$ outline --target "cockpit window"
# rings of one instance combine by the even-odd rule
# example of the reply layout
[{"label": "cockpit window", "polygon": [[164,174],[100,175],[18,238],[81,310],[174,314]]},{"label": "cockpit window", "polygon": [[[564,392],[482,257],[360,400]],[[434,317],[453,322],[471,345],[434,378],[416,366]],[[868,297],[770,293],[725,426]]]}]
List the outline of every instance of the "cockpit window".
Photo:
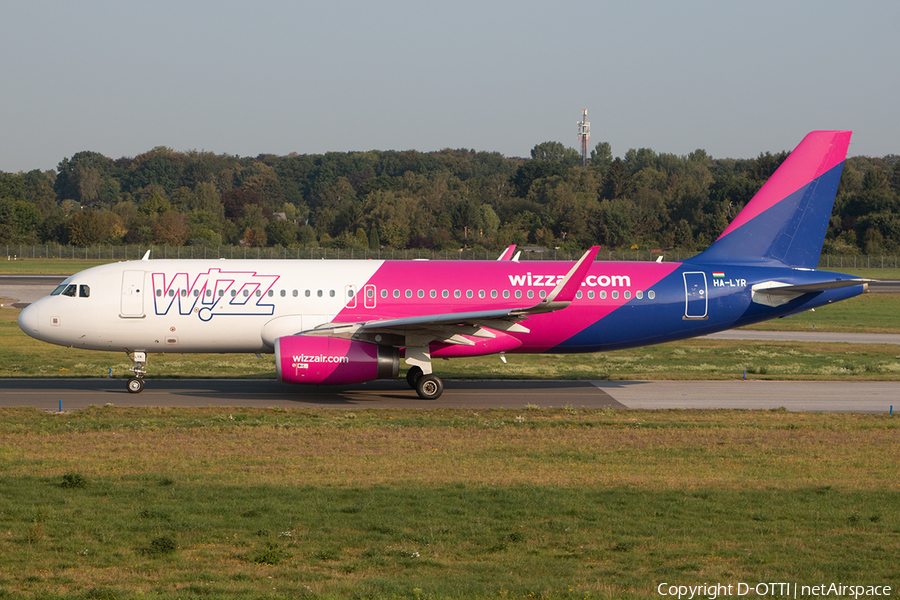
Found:
[{"label": "cockpit window", "polygon": [[83,285],[83,284],[79,286],[79,297],[83,298],[87,298],[90,297],[90,289],[88,285]]},{"label": "cockpit window", "polygon": [[77,285],[73,284],[69,284],[61,293],[62,295],[72,297],[76,296]]},{"label": "cockpit window", "polygon": [[59,295],[66,289],[67,285],[68,284],[62,284],[58,286],[49,294],[52,296]]}]

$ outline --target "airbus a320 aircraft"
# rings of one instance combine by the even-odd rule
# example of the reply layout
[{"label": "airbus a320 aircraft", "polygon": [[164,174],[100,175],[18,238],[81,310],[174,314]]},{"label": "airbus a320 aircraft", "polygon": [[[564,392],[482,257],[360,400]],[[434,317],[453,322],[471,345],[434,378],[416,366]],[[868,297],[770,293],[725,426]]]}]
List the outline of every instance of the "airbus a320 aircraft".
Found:
[{"label": "airbus a320 aircraft", "polygon": [[443,382],[432,370],[432,359],[511,353],[568,353],[612,350],[679,340],[804,311],[866,292],[866,279],[816,270],[851,135],[850,131],[819,131],[809,133],[716,241],[703,253],[682,262],[594,262],[599,247],[590,248],[577,262],[519,262],[512,246],[496,261],[148,260],[122,262],[92,268],[69,277],[49,295],[24,308],[18,320],[22,330],[34,338],[63,346],[127,352],[135,364],[126,388],[135,394],[143,389],[147,353],[275,353],[278,380],[290,384],[347,384],[398,376],[401,358],[410,367],[405,378],[422,399],[435,399],[443,392]]}]

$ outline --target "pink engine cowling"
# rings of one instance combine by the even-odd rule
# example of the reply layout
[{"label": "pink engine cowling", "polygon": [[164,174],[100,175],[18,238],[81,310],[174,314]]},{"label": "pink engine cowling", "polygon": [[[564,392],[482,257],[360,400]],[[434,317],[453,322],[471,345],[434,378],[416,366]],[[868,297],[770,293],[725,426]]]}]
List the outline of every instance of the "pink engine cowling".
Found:
[{"label": "pink engine cowling", "polygon": [[317,336],[306,336],[298,335],[278,338],[275,343],[276,370],[279,381],[294,384],[344,384],[359,383],[377,379],[397,377],[399,372],[399,355],[396,348],[355,340]]}]

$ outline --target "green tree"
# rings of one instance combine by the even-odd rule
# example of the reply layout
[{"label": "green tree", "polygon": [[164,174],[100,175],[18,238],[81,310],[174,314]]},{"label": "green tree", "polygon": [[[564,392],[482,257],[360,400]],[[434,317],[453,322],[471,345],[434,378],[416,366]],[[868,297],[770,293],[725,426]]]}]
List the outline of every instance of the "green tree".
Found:
[{"label": "green tree", "polygon": [[569,167],[561,163],[535,160],[524,163],[520,166],[510,180],[516,195],[521,198],[526,198],[530,189],[532,184],[537,180],[548,177],[557,176],[564,176],[569,172]]},{"label": "green tree", "polygon": [[287,220],[277,219],[270,222],[265,226],[265,230],[268,244],[273,245],[279,245],[285,247],[291,247],[296,245],[297,241],[297,226],[292,222]]},{"label": "green tree", "polygon": [[190,232],[190,226],[187,217],[182,213],[171,210],[160,215],[158,219],[152,224],[151,229],[154,243],[162,245],[175,246],[183,246],[188,239]]},{"label": "green tree", "polygon": [[71,214],[68,220],[68,238],[70,243],[76,246],[84,247],[102,243],[109,237],[109,230],[107,221],[103,218],[99,212],[91,210],[80,210]]},{"label": "green tree", "polygon": [[549,141],[535,145],[531,151],[531,156],[532,160],[559,163],[569,166],[575,166],[581,164],[581,157],[578,151],[572,148],[568,148],[558,142]]},{"label": "green tree", "polygon": [[97,152],[84,151],[75,154],[70,158],[65,158],[58,164],[54,187],[59,200],[71,199],[83,204],[89,204],[99,199],[104,180],[115,175],[116,169],[112,160]]},{"label": "green tree", "polygon": [[603,175],[607,172],[613,161],[611,146],[608,142],[599,142],[591,152],[589,167],[598,169]]},{"label": "green tree", "polygon": [[266,245],[267,239],[265,229],[261,227],[248,227],[244,232],[242,242],[248,246],[253,247],[262,247]]},{"label": "green tree", "polygon": [[153,193],[148,199],[142,202],[138,210],[142,214],[154,218],[159,215],[172,210],[172,207],[168,199],[167,199],[158,193]]},{"label": "green tree", "polygon": [[130,184],[132,190],[152,185],[159,186],[164,190],[167,195],[172,193],[178,185],[183,167],[180,155],[169,148],[160,146],[135,158],[130,175]]},{"label": "green tree", "polygon": [[38,170],[29,171],[25,176],[25,199],[35,205],[44,217],[48,216],[55,208],[57,204],[51,178],[48,174],[53,172],[43,173]]}]

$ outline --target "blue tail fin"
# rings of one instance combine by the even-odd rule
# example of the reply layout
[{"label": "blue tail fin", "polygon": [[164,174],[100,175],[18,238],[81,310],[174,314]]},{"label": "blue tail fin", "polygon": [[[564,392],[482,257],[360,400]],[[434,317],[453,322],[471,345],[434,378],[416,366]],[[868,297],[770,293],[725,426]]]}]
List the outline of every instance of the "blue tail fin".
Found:
[{"label": "blue tail fin", "polygon": [[816,131],[807,135],[722,234],[707,250],[692,259],[693,262],[767,264],[815,269],[818,264],[851,135],[851,131]]}]

